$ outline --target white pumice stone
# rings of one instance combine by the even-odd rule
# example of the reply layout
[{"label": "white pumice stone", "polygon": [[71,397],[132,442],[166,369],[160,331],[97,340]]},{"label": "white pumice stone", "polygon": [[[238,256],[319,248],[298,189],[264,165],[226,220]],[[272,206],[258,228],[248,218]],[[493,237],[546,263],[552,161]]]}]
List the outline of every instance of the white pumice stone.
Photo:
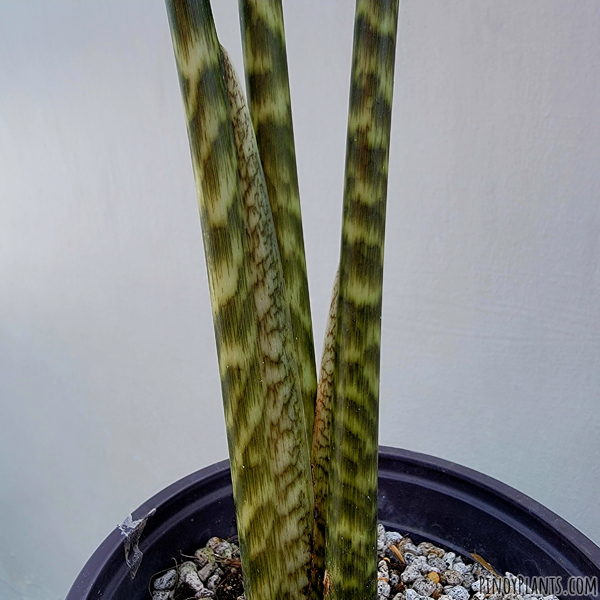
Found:
[{"label": "white pumice stone", "polygon": [[199,578],[204,582],[205,582],[210,578],[217,568],[216,562],[209,562],[198,571]]},{"label": "white pumice stone", "polygon": [[437,569],[434,571],[439,573],[447,569],[446,562],[441,558],[430,553],[427,557],[427,562],[431,567]]},{"label": "white pumice stone", "polygon": [[451,586],[460,585],[462,581],[462,578],[459,572],[454,569],[449,569],[442,572],[441,575],[441,580],[443,584]]},{"label": "white pumice stone", "polygon": [[212,536],[206,543],[206,547],[211,549],[214,551],[216,547],[224,541],[223,539],[215,536]]},{"label": "white pumice stone", "polygon": [[221,577],[220,573],[215,572],[214,574],[210,576],[207,582],[206,586],[209,590],[213,590],[214,591],[219,582]]},{"label": "white pumice stone", "polygon": [[181,581],[186,584],[196,593],[201,591],[204,587],[204,586],[197,573],[198,572],[189,572],[182,576]]},{"label": "white pumice stone", "polygon": [[378,597],[387,599],[389,597],[391,589],[389,583],[383,579],[379,579],[377,585],[377,591]]},{"label": "white pumice stone", "polygon": [[392,544],[396,545],[400,543],[403,538],[403,537],[400,533],[396,532],[386,532],[385,537],[386,543],[388,544]]},{"label": "white pumice stone", "polygon": [[411,588],[406,589],[405,597],[406,595],[406,600],[417,600],[417,599],[419,595],[416,591]]},{"label": "white pumice stone", "polygon": [[207,563],[215,561],[214,552],[210,549],[205,547],[197,550],[194,554],[195,561],[199,568],[204,567]]},{"label": "white pumice stone", "polygon": [[381,552],[385,549],[386,533],[384,526],[382,524],[378,524],[377,531],[377,552]]},{"label": "white pumice stone", "polygon": [[191,572],[197,572],[197,568],[195,563],[192,561],[186,561],[184,562],[178,566],[178,569],[179,577],[183,577],[186,573]]},{"label": "white pumice stone", "polygon": [[417,547],[418,549],[418,553],[423,556],[427,556],[431,551],[434,547],[432,543],[426,542],[420,542]]},{"label": "white pumice stone", "polygon": [[415,581],[420,575],[420,571],[417,566],[412,565],[408,565],[405,569],[401,576],[401,580],[405,583],[411,583]]},{"label": "white pumice stone", "polygon": [[456,558],[456,554],[453,552],[447,552],[443,557],[443,559],[448,566],[450,568],[451,568]]},{"label": "white pumice stone", "polygon": [[430,567],[427,563],[426,558],[422,556],[417,556],[413,562],[412,565],[416,567],[422,571],[424,573],[428,573],[430,569]]},{"label": "white pumice stone", "polygon": [[414,581],[412,587],[419,595],[428,597],[435,591],[436,587],[436,583],[427,577],[420,577]]},{"label": "white pumice stone", "polygon": [[470,596],[468,590],[460,585],[457,585],[448,590],[448,595],[454,600],[469,600]]},{"label": "white pumice stone", "polygon": [[175,585],[177,577],[177,573],[175,569],[171,569],[161,576],[155,579],[153,583],[154,590],[171,590]]},{"label": "white pumice stone", "polygon": [[222,542],[216,545],[213,549],[214,553],[221,558],[228,559],[232,558],[233,553],[233,549],[230,543],[226,541],[222,541]]}]

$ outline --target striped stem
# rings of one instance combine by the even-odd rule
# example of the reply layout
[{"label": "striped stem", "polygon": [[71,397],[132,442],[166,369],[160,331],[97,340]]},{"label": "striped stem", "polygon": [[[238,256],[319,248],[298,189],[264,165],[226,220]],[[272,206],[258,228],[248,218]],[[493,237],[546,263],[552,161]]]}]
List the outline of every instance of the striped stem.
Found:
[{"label": "striped stem", "polygon": [[262,163],[283,265],[287,299],[291,314],[308,434],[312,437],[316,392],[316,371],[310,307],[294,142],[282,5],[280,0],[240,0],[240,15],[249,106]]},{"label": "striped stem", "polygon": [[336,600],[371,600],[376,597],[377,579],[376,531],[377,521],[377,459],[380,345],[384,238],[392,99],[398,7],[398,0],[357,0],[356,8],[347,145],[334,376],[335,386],[335,408],[333,412],[331,469],[326,552],[326,578],[329,583],[328,595]]},{"label": "striped stem", "polygon": [[253,280],[252,289],[257,309],[259,339],[262,357],[262,377],[266,384],[266,416],[271,435],[271,456],[275,478],[276,517],[273,529],[278,546],[274,549],[284,562],[285,570],[279,597],[294,599],[305,598],[309,580],[313,496],[309,452],[298,371],[294,350],[290,313],[286,300],[282,266],[265,182],[251,119],[241,87],[227,53],[223,50],[224,69],[237,154],[239,178],[249,244],[249,261]]},{"label": "striped stem", "polygon": [[167,8],[184,106],[196,185],[207,266],[225,414],[237,522],[245,584],[246,598],[254,600],[274,599],[278,597],[285,572],[284,558],[272,550],[275,545],[273,525],[277,517],[275,485],[270,456],[269,434],[264,417],[266,406],[266,387],[261,375],[257,312],[252,291],[252,280],[247,261],[248,244],[238,183],[238,171],[233,133],[223,76],[221,56],[209,2],[205,0],[167,0]]},{"label": "striped stem", "polygon": [[315,421],[312,452],[315,505],[313,531],[313,555],[312,559],[313,579],[312,598],[323,598],[323,586],[325,551],[327,504],[330,465],[331,429],[331,413],[334,403],[334,368],[338,294],[338,282],[339,272],[336,272],[325,336],[317,393]]}]

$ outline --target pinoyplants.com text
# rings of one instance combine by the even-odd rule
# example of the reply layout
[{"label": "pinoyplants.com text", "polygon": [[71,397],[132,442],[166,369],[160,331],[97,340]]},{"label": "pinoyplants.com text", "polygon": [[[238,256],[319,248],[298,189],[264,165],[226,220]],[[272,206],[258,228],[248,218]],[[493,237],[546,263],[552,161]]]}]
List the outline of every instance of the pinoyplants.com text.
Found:
[{"label": "pinoyplants.com text", "polygon": [[567,597],[574,596],[598,596],[598,578],[573,576],[569,577],[553,576],[530,576],[518,575],[481,580],[480,591],[487,595],[495,593],[506,594],[516,591],[544,596],[550,595]]}]

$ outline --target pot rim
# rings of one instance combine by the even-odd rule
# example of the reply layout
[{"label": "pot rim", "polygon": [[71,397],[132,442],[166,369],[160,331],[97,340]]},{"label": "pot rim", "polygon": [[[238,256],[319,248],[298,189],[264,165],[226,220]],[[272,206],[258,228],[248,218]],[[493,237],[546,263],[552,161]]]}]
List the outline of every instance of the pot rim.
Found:
[{"label": "pot rim", "polygon": [[[425,468],[429,471],[435,471],[444,482],[445,487],[469,486],[468,492],[486,499],[493,497],[499,498],[521,512],[526,511],[532,526],[542,531],[559,535],[570,543],[573,549],[582,553],[600,570],[600,547],[584,534],[564,519],[531,497],[496,479],[473,469],[451,461],[426,454],[387,446],[379,446],[379,472],[388,471],[388,465],[399,459],[405,463],[413,465],[417,469]],[[393,477],[393,472],[387,475]]]},{"label": "pot rim", "polygon": [[[385,446],[379,446],[379,474],[385,472],[388,478],[411,478],[428,487],[456,491],[489,506],[500,504],[503,510],[507,505],[513,507],[522,520],[523,513],[527,515],[527,526],[533,528],[542,540],[547,536],[561,539],[561,545],[567,544],[574,553],[582,555],[600,571],[600,548],[573,526],[550,510],[528,496],[494,478],[454,462],[422,453]],[[180,479],[155,494],[134,511],[131,516],[134,520],[146,517],[151,510],[164,508],[169,504],[176,501],[198,482],[205,484],[229,477],[229,459],[210,465]],[[84,598],[98,575],[108,564],[115,552],[123,552],[124,537],[117,526],[112,530],[87,561],[76,578],[65,600],[78,600]],[[406,471],[402,473],[392,467],[400,461],[404,464]]]}]

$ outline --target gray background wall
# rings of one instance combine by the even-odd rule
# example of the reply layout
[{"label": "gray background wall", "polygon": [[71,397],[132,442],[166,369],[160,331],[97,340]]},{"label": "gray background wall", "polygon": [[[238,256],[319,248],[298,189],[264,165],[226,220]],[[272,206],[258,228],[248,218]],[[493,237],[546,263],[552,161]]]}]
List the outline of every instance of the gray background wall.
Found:
[{"label": "gray background wall", "polygon": [[[0,6],[0,595],[5,600],[61,599],[88,556],[111,529],[144,500],[174,480],[227,455],[202,246],[182,108],[165,11],[162,1],[3,2]],[[536,498],[598,542],[600,349],[600,95],[600,2],[594,1],[404,0],[401,6],[388,209],[381,395],[381,442],[434,454],[483,471]],[[351,1],[298,1],[284,6],[315,337],[319,356],[331,284],[338,256],[353,11]],[[241,69],[237,3],[215,0],[218,33]]]}]

